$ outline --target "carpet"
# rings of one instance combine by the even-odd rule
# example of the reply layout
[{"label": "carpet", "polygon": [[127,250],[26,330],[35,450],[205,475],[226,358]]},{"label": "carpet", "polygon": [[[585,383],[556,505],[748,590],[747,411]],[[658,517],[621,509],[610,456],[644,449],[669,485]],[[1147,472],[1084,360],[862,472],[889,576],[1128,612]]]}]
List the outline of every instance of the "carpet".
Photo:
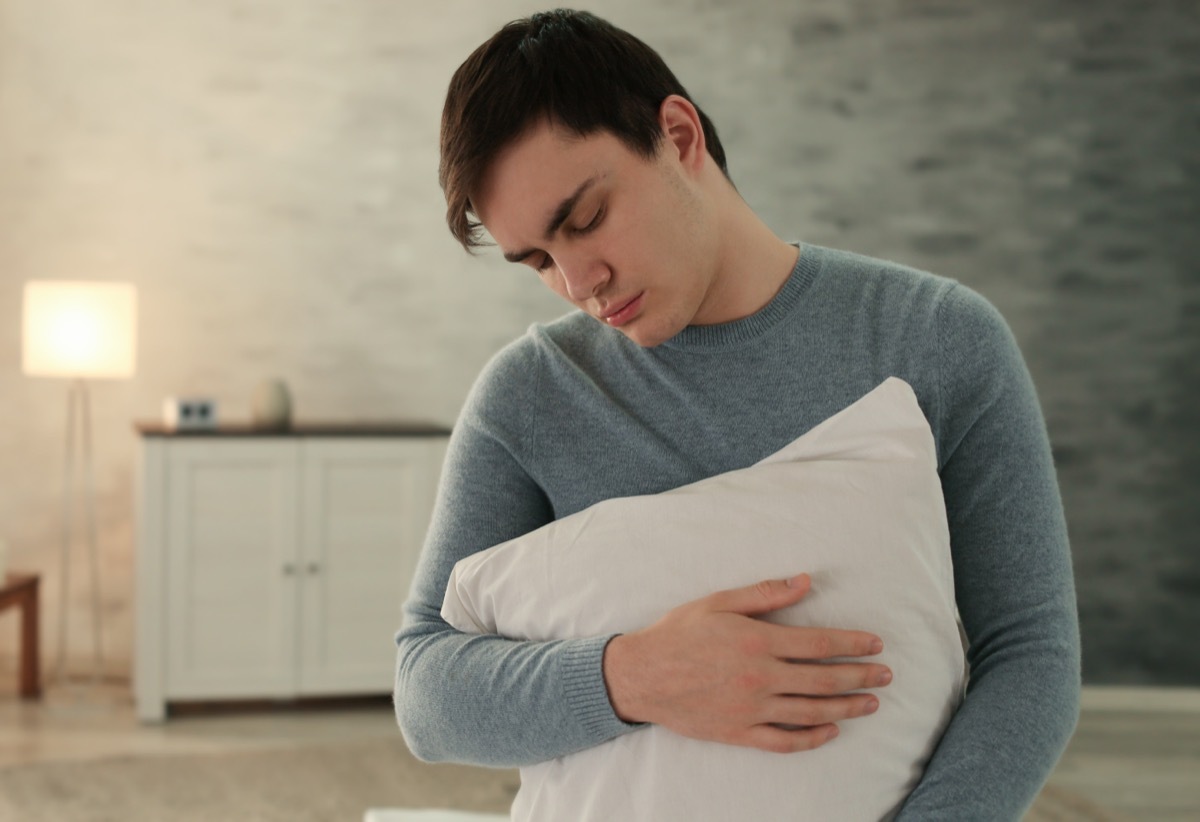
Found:
[{"label": "carpet", "polygon": [[[0,769],[0,822],[286,822],[360,822],[367,808],[455,808],[474,811],[504,812],[518,787],[516,771],[423,764],[410,755],[401,740],[376,739],[217,754],[180,754],[113,758],[95,761],[44,763]],[[1051,785],[1044,790],[1025,822],[1116,822],[1120,819],[1066,789]]]}]

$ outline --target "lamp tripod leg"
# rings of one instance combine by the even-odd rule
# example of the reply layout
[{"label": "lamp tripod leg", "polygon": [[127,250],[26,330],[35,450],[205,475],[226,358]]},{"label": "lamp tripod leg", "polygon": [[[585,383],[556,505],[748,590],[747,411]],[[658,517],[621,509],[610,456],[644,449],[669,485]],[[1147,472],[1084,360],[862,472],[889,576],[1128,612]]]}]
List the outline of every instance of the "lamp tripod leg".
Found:
[{"label": "lamp tripod leg", "polygon": [[92,454],[92,448],[90,403],[86,384],[80,380],[80,390],[85,491],[85,513],[90,559],[91,583],[91,601],[96,682],[98,683],[104,678],[104,662],[102,646],[102,599],[100,585],[100,571],[95,516],[95,487]]},{"label": "lamp tripod leg", "polygon": [[64,676],[68,633],[67,621],[70,584],[70,557],[72,538],[72,503],[74,484],[74,452],[75,416],[77,391],[76,384],[72,383],[68,391],[66,422],[64,465],[64,482],[62,500],[62,513],[60,533],[60,592],[58,606],[57,647],[53,679],[59,680]]},{"label": "lamp tripod leg", "polygon": [[82,380],[75,380],[70,387],[68,395],[66,444],[61,531],[60,586],[56,659],[52,678],[58,682],[66,677],[69,629],[71,562],[75,508],[76,474],[76,435],[78,431],[81,460],[80,469],[83,497],[82,502],[91,580],[91,618],[95,667],[94,682],[98,683],[104,678],[104,661],[102,643],[102,606],[100,566],[95,517],[95,491],[91,428],[90,404],[86,383]]}]

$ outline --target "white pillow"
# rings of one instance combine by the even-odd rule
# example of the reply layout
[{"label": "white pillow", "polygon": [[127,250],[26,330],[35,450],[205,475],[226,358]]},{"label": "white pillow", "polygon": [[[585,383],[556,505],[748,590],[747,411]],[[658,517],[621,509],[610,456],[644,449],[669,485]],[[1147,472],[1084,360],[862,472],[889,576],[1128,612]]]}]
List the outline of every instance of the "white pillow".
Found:
[{"label": "white pillow", "polygon": [[840,736],[816,750],[783,755],[686,738],[652,725],[582,752],[521,769],[522,784],[511,811],[514,820],[789,820],[875,820],[891,816],[915,786],[945,726],[960,701],[965,678],[963,644],[957,622],[947,523],[931,432],[909,384],[892,377],[858,401],[758,464],[656,495],[612,499],[458,562],[451,576],[441,615],[458,630],[540,641],[634,631],[653,622],[675,606],[718,590],[809,572],[813,589],[800,603],[770,616],[777,623],[868,630],[884,638],[885,652],[873,658],[894,670],[893,684],[875,691],[881,703],[876,714],[840,722]]}]

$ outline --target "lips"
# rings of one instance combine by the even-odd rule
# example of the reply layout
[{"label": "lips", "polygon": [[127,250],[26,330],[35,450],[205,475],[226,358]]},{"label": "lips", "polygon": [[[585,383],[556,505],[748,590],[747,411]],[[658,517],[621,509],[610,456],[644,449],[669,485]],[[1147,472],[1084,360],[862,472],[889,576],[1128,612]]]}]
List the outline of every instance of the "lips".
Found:
[{"label": "lips", "polygon": [[613,327],[619,327],[632,319],[641,307],[644,292],[642,292],[629,300],[619,305],[617,309],[603,316],[603,321]]}]

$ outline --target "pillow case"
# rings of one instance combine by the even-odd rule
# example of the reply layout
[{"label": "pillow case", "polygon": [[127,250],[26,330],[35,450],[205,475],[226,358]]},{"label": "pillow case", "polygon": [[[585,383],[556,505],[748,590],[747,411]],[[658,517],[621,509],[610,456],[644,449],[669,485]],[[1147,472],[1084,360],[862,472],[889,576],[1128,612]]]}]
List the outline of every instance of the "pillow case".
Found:
[{"label": "pillow case", "polygon": [[965,676],[963,643],[957,621],[947,523],[932,434],[909,384],[891,377],[868,394],[760,463],[659,494],[611,499],[458,562],[450,577],[441,615],[458,630],[534,641],[634,631],[654,622],[673,607],[716,591],[808,571],[812,591],[799,603],[765,617],[777,623],[872,631],[883,638],[886,651],[872,658],[889,666],[895,675],[890,686],[875,690],[881,704],[876,714],[840,722],[840,736],[816,750],[783,755],[690,739],[653,724],[587,750],[521,769],[522,784],[511,811],[514,820],[870,820],[890,818],[914,786],[962,695]]}]

